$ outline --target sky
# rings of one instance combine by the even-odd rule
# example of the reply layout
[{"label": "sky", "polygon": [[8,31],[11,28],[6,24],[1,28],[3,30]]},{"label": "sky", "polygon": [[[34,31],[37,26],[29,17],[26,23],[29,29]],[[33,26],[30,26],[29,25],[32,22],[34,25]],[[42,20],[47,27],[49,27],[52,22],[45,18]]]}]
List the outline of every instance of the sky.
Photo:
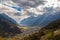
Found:
[{"label": "sky", "polygon": [[[47,18],[50,13],[52,15],[57,14],[55,13],[60,11],[60,1],[58,0],[0,0],[0,14],[4,13],[12,18],[18,22],[16,23],[22,24],[20,23],[24,24],[25,20],[25,19],[29,21],[26,21],[28,24],[30,20],[27,19],[30,19],[32,16],[33,20],[31,21],[35,20],[33,21],[38,20],[39,15],[40,16],[46,14],[47,14]],[[34,19],[35,18],[37,18],[38,19]],[[21,22],[24,21],[23,23]],[[42,17],[42,19],[43,19],[43,18]],[[45,19],[45,18],[44,17],[44,19]],[[33,23],[33,22],[32,21],[32,23]]]}]

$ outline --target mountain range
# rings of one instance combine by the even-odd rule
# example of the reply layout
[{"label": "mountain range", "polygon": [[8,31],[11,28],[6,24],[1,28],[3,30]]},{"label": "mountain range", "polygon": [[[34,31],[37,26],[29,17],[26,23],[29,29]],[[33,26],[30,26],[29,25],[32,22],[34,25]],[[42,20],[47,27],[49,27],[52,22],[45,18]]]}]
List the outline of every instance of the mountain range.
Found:
[{"label": "mountain range", "polygon": [[28,18],[21,21],[21,24],[25,24],[27,26],[39,26],[43,27],[47,25],[53,21],[59,19],[60,19],[60,12],[56,12],[55,14],[51,14],[45,13],[47,14],[40,15],[37,17],[32,16]]}]

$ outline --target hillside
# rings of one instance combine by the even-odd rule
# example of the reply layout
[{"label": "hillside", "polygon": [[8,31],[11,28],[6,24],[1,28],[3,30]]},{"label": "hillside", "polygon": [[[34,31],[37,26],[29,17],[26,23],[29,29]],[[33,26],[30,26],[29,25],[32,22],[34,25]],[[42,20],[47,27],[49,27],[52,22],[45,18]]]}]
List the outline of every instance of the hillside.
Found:
[{"label": "hillside", "polygon": [[38,31],[37,33],[30,35],[29,36],[24,38],[24,40],[60,40],[60,19],[55,21],[54,21],[50,23],[50,24],[43,28]]},{"label": "hillside", "polygon": [[[30,30],[31,32],[28,32],[28,35],[25,31],[25,34],[21,35],[21,34],[16,35],[12,37],[2,38],[0,39],[5,40],[5,39],[8,40],[60,40],[60,19],[59,19],[57,20],[56,20],[47,25],[47,26],[42,28],[38,31],[34,33],[30,33],[32,32],[31,29]],[[29,30],[28,28],[27,30]],[[35,28],[34,27],[34,29],[35,29]]]},{"label": "hillside", "polygon": [[19,28],[17,27],[17,23],[11,18],[4,14],[0,14],[0,36],[5,37],[14,36],[16,34],[20,34],[21,32]]},{"label": "hillside", "polygon": [[42,28],[37,28],[39,27],[35,28],[37,27],[33,28],[27,27],[22,27],[18,28],[17,25],[16,25],[12,23],[9,22],[11,21],[6,21],[7,19],[6,20],[3,18],[1,18],[0,21],[0,40],[60,40],[60,19],[56,20],[52,22],[46,26]]}]

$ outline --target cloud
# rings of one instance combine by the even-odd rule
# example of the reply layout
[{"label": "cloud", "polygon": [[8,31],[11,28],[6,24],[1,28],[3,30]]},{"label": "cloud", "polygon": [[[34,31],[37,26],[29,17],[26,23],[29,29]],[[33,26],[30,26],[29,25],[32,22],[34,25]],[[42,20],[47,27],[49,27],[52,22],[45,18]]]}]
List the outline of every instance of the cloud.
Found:
[{"label": "cloud", "polygon": [[14,2],[18,4],[20,5],[18,6],[22,6],[24,8],[31,7],[35,7],[39,5],[44,5],[46,1],[42,0],[11,0]]}]

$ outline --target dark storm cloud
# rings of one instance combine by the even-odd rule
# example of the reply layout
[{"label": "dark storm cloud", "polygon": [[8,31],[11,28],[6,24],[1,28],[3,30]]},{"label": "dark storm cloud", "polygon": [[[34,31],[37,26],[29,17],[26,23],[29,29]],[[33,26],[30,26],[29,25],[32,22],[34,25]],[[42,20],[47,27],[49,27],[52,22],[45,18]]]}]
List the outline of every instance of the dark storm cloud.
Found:
[{"label": "dark storm cloud", "polygon": [[24,7],[22,8],[31,7],[35,7],[39,5],[44,5],[46,1],[42,0],[11,0],[14,2],[18,4],[20,4],[18,5]]}]

